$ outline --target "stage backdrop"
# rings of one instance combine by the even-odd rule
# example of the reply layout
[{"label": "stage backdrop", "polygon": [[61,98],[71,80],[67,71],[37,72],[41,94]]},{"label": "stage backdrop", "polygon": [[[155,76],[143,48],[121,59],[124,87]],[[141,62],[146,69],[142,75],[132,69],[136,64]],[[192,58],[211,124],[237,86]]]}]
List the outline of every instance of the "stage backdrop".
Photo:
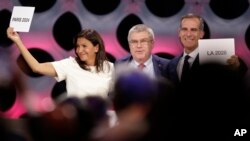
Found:
[{"label": "stage backdrop", "polygon": [[[41,62],[59,60],[71,56],[75,56],[72,44],[72,37],[82,29],[87,28],[94,28],[101,34],[104,39],[109,59],[113,62],[117,59],[126,56],[129,52],[127,40],[127,35],[129,28],[138,23],[143,23],[153,28],[156,40],[153,53],[166,58],[171,58],[181,53],[182,49],[178,38],[177,31],[181,16],[191,12],[201,15],[205,21],[205,38],[235,38],[236,54],[239,56],[250,66],[250,15],[249,0],[174,0],[170,1],[162,0],[45,0],[1,0],[0,9],[0,87],[0,113],[8,117],[14,118],[18,118],[26,113],[27,107],[31,110],[49,110],[51,101],[50,97],[55,98],[65,92],[65,82],[57,83],[54,78],[47,77],[32,73],[30,69],[24,61],[19,51],[16,47],[6,36],[6,28],[8,27],[13,6],[35,6],[35,12],[29,33],[20,33],[24,43],[37,60]],[[246,84],[250,84],[248,78]],[[25,97],[23,102],[21,98]],[[248,71],[247,77],[250,76]]]}]

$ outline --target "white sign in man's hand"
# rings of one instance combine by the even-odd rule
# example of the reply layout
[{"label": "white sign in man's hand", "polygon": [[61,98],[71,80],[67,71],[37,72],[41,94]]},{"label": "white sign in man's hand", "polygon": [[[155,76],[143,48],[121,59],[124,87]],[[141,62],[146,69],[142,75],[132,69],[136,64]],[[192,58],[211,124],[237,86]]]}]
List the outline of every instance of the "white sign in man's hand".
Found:
[{"label": "white sign in man's hand", "polygon": [[14,31],[23,32],[29,32],[30,27],[31,23],[34,13],[35,7],[16,6],[14,6],[13,9],[10,21],[10,25],[9,26],[14,28]]},{"label": "white sign in man's hand", "polygon": [[200,64],[208,63],[215,62],[213,63],[227,64],[227,60],[233,55],[235,55],[235,46],[234,39],[232,38],[228,38],[226,39],[203,39],[199,40],[199,56]]}]

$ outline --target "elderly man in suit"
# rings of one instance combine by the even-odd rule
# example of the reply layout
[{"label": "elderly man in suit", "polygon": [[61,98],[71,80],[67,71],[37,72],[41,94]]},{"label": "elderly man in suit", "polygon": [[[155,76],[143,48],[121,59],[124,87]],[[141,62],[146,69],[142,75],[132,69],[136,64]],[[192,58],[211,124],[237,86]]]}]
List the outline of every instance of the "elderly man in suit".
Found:
[{"label": "elderly man in suit", "polygon": [[162,58],[156,55],[152,54],[152,50],[154,46],[154,33],[152,29],[146,25],[144,24],[140,24],[133,26],[129,31],[128,36],[128,40],[130,51],[131,54],[115,62],[115,67],[119,64],[125,64],[129,65],[129,67],[133,68],[137,68],[152,78],[154,78],[165,77],[164,73],[167,65],[169,61],[168,59]]}]

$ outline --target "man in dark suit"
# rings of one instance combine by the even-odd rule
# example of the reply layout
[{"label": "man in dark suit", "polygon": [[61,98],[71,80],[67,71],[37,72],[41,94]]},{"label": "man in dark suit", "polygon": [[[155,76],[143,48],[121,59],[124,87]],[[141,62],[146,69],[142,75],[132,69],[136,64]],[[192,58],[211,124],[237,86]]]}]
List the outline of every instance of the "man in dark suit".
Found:
[{"label": "man in dark suit", "polygon": [[[196,75],[196,74],[199,69],[200,64],[199,62],[198,41],[199,39],[203,38],[204,34],[204,22],[202,18],[199,16],[191,13],[182,17],[180,22],[179,33],[179,38],[181,43],[183,47],[183,53],[178,56],[177,56],[170,61],[167,67],[166,76],[167,76],[169,80],[176,84],[184,84],[184,82],[184,81],[188,81],[185,84],[190,84],[189,80],[193,77],[191,76]],[[233,55],[232,57],[227,60],[228,66],[233,69],[237,70],[241,73],[239,74],[244,74],[247,70],[247,68],[243,61],[239,59],[237,55]],[[183,72],[186,70],[183,68],[185,65],[185,58],[187,55],[189,56],[186,62],[188,62],[188,68],[189,68],[187,77]]]},{"label": "man in dark suit", "polygon": [[[230,130],[240,126],[245,123],[243,119],[249,119],[245,115],[244,110],[233,109],[236,107],[248,107],[238,105],[247,105],[246,97],[247,97],[244,91],[244,85],[241,83],[247,70],[246,64],[236,55],[231,56],[227,61],[227,65],[219,64],[215,62],[201,65],[199,61],[198,40],[204,37],[204,24],[203,20],[200,16],[192,14],[187,14],[181,18],[178,35],[183,48],[183,53],[182,53],[171,60],[168,64],[166,74],[167,78],[175,84],[176,92],[174,96],[173,105],[175,113],[173,115],[173,126],[170,131],[175,133],[170,133],[174,135],[190,136],[195,129],[196,134],[206,138],[211,136],[213,137],[220,136],[224,138],[231,135],[232,131]],[[193,135],[191,139],[195,139]]]},{"label": "man in dark suit", "polygon": [[149,27],[143,24],[139,24],[134,26],[129,30],[128,37],[128,39],[130,51],[131,54],[115,62],[115,66],[119,65],[120,64],[124,64],[132,68],[138,68],[148,75],[152,78],[164,77],[164,73],[169,60],[152,54],[152,50],[154,46],[154,34],[153,30]]}]

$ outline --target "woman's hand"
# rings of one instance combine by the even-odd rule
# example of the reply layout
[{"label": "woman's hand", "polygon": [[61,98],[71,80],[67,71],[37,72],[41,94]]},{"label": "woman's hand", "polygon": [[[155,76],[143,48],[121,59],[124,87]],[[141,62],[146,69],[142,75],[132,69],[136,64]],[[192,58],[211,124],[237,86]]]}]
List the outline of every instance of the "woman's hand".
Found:
[{"label": "woman's hand", "polygon": [[12,40],[12,41],[16,43],[20,41],[21,41],[20,37],[18,33],[14,31],[14,28],[10,27],[8,27],[7,30],[7,37]]}]

